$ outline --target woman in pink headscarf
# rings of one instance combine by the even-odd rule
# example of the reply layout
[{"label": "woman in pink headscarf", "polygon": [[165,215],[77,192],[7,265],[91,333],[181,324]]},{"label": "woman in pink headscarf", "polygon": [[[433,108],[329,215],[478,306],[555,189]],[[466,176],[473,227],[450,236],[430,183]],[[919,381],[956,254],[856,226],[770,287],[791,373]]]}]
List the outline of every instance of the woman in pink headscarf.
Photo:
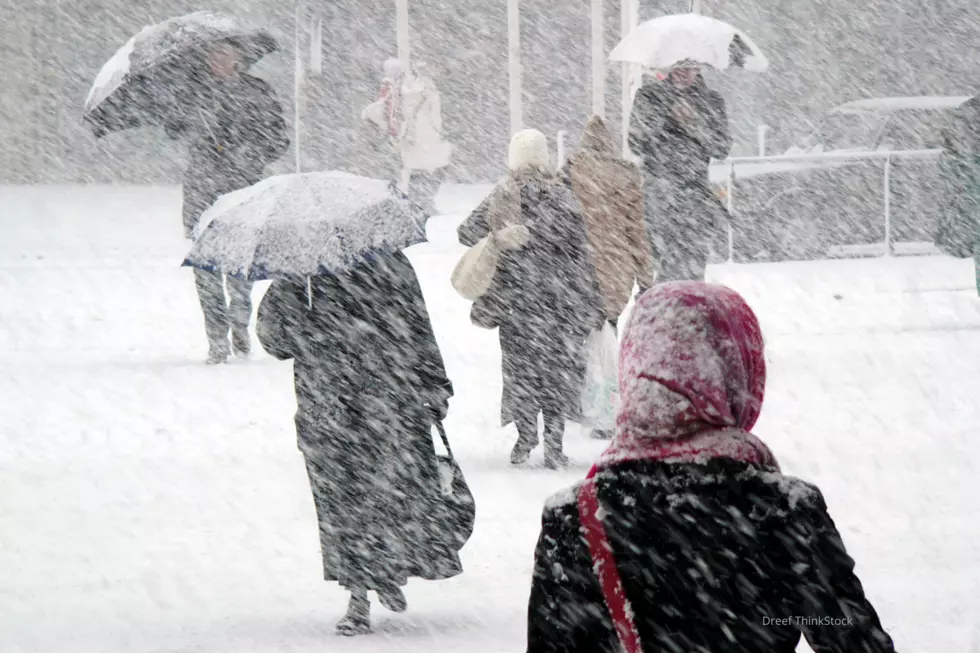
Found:
[{"label": "woman in pink headscarf", "polygon": [[790,653],[802,636],[820,653],[881,653],[894,651],[892,643],[867,599],[818,488],[782,474],[772,453],[751,431],[761,413],[766,375],[763,340],[756,316],[738,293],[723,287],[696,282],[664,283],[640,297],[623,338],[620,366],[621,403],[616,437],[584,482],[548,501],[537,551],[528,620],[528,653],[614,652],[646,653],[674,651]]}]

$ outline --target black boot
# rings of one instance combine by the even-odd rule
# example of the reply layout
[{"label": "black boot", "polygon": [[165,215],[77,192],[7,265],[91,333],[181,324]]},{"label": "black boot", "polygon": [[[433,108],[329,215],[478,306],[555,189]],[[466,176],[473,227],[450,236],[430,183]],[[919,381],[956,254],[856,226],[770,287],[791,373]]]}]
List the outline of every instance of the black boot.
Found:
[{"label": "black boot", "polygon": [[516,423],[519,435],[518,439],[513,448],[510,457],[512,465],[521,465],[527,462],[533,449],[537,446],[539,442],[537,428],[537,420],[536,416],[532,419],[518,419]]},{"label": "black boot", "polygon": [[544,435],[545,445],[544,465],[549,469],[558,469],[566,467],[569,463],[567,456],[563,452],[563,440],[565,423],[563,417],[557,417],[545,415],[545,431]]}]

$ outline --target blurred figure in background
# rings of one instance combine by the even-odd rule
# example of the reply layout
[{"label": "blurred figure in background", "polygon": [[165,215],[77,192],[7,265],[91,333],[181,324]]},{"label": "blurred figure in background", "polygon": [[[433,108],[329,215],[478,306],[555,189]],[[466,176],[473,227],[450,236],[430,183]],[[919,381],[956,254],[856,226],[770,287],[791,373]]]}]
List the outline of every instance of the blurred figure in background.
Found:
[{"label": "blurred figure in background", "polygon": [[386,130],[392,154],[392,179],[416,202],[431,214],[435,212],[434,199],[442,182],[444,169],[451,163],[452,146],[443,139],[441,96],[434,80],[426,74],[426,65],[417,63],[413,72],[405,62],[398,59],[388,59],[384,65],[384,78],[377,100],[362,111],[362,117],[382,129]]},{"label": "blurred figure in background", "polygon": [[633,153],[642,159],[643,164],[647,225],[659,264],[658,281],[703,280],[713,234],[725,224],[727,213],[711,190],[708,174],[710,161],[727,157],[732,147],[725,102],[720,94],[708,88],[696,63],[688,62],[675,67],[665,80],[647,80],[637,92],[630,120],[629,145]]},{"label": "blurred figure in background", "polygon": [[[640,170],[633,164],[616,156],[616,149],[613,139],[601,117],[593,116],[586,126],[579,151],[568,160],[565,169],[575,196],[582,208],[605,317],[615,329],[632,295],[635,282],[642,294],[653,284],[655,273],[651,247],[644,221],[644,202]],[[605,431],[594,431],[593,437],[607,439],[612,435]]]},{"label": "blurred figure in background", "polygon": [[509,150],[509,175],[459,228],[459,242],[471,248],[488,235],[515,226],[527,227],[524,246],[507,246],[501,255],[489,290],[473,304],[472,321],[487,329],[499,328],[503,372],[502,425],[516,423],[519,436],[510,456],[512,464],[523,465],[539,442],[538,415],[544,416],[545,465],[550,468],[564,467],[563,438],[566,419],[579,415],[584,343],[588,334],[603,323],[604,315],[593,268],[584,219],[572,193],[556,174],[544,134],[530,129],[514,135]]},{"label": "blurred figure in background", "polygon": [[[226,40],[207,54],[201,76],[193,80],[191,88],[179,90],[188,94],[183,115],[171,116],[165,129],[172,139],[185,139],[190,142],[189,163],[183,178],[183,217],[185,237],[192,237],[201,216],[220,196],[255,184],[262,179],[266,166],[281,158],[290,145],[282,107],[268,83],[245,72],[244,57],[235,44]],[[194,269],[196,285],[204,317],[209,347],[208,364],[221,364],[230,356],[229,338],[236,354],[247,357],[252,346],[248,329],[252,311],[251,283],[230,277],[226,280],[221,273]]]},{"label": "blurred figure in background", "polygon": [[621,403],[616,438],[583,482],[549,500],[536,553],[528,615],[528,653],[723,651],[754,653],[793,653],[803,633],[813,650],[828,653],[893,653],[893,644],[866,596],[819,488],[783,474],[768,447],[751,431],[761,413],[766,375],[763,336],[756,316],[741,296],[728,288],[696,282],[661,283],[639,299],[623,338],[620,362]]}]

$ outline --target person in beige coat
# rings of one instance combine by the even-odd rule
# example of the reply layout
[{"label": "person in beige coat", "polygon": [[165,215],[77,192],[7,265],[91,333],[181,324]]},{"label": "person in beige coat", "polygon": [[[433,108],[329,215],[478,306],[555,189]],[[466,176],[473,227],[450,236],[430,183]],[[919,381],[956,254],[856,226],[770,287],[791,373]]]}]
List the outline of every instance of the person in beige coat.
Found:
[{"label": "person in beige coat", "polygon": [[[656,277],[652,249],[645,225],[642,180],[639,168],[632,163],[617,157],[613,139],[601,117],[593,116],[587,123],[579,150],[567,161],[564,172],[581,207],[606,319],[616,328],[619,319],[630,301],[635,282],[641,294],[651,287]],[[593,438],[607,439],[612,435],[603,431],[594,431]]]},{"label": "person in beige coat", "polygon": [[641,293],[650,288],[654,282],[655,270],[651,247],[644,223],[644,203],[641,172],[636,165],[616,156],[614,141],[601,117],[593,116],[587,123],[579,151],[568,160],[564,171],[570,181],[572,190],[582,209],[606,316],[615,325],[631,299],[635,281]]}]

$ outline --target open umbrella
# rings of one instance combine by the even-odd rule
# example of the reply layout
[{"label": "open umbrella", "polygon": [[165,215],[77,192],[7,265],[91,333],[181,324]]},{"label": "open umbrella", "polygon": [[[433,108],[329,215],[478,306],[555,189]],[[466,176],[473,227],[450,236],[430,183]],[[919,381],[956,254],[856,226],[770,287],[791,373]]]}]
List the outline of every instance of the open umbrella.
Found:
[{"label": "open umbrella", "polygon": [[207,12],[196,12],[145,28],[131,39],[103,66],[86,100],[83,119],[98,139],[112,132],[149,125],[160,125],[164,119],[179,110],[189,83],[194,77],[203,73],[204,53],[217,42],[231,42],[243,52],[245,64],[249,66],[280,47],[275,39],[264,31],[249,28],[224,15]]},{"label": "open umbrella", "polygon": [[388,182],[339,172],[316,172],[271,177],[253,186],[223,196],[204,214],[194,235],[195,242],[183,265],[213,271],[220,271],[235,277],[251,281],[339,274],[372,257],[402,250],[426,241],[425,224],[428,216]]},{"label": "open umbrella", "polygon": [[700,14],[680,14],[664,16],[642,23],[627,36],[610,54],[610,61],[640,64],[649,68],[668,69],[688,60],[722,70],[733,68],[743,68],[750,71],[761,72],[768,69],[769,62],[757,45],[743,32],[725,22]]}]

